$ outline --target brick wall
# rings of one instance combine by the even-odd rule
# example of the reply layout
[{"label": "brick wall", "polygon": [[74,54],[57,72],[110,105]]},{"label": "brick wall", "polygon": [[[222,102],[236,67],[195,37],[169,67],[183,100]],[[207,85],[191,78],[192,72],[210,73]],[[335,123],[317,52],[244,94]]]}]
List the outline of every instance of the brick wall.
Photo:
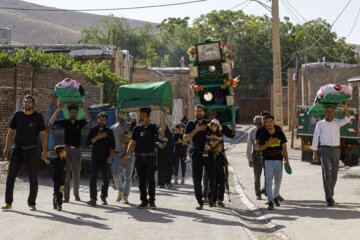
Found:
[{"label": "brick wall", "polygon": [[[55,85],[66,77],[70,77],[80,82],[88,93],[85,99],[87,105],[102,103],[103,90],[101,86],[97,86],[87,83],[85,75],[83,73],[67,71],[63,72],[63,70],[47,68],[34,74],[33,85],[33,95],[37,98],[36,110],[42,113],[47,124],[49,104],[57,104],[57,99],[54,95],[54,89]],[[13,102],[12,98],[13,94],[14,74],[14,68],[9,69],[0,69],[0,149],[3,149],[8,128],[9,123],[13,114]],[[20,89],[18,89],[16,93],[20,94]]]}]

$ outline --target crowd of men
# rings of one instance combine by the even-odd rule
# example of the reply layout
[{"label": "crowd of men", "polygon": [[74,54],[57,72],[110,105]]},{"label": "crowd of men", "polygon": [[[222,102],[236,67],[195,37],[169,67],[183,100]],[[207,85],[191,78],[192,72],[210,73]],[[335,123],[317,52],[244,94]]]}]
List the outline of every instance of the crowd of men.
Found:
[{"label": "crowd of men", "polygon": [[[225,154],[223,136],[234,138],[236,134],[234,123],[231,128],[221,124],[216,118],[216,111],[207,111],[203,105],[195,105],[195,120],[179,122],[176,126],[177,131],[172,132],[166,124],[167,111],[165,107],[160,125],[151,122],[151,108],[141,108],[139,117],[134,113],[117,112],[117,122],[110,128],[106,127],[108,116],[104,113],[97,114],[98,125],[91,129],[85,143],[92,147],[89,184],[90,190],[90,200],[86,203],[90,206],[97,206],[97,183],[99,170],[103,181],[100,197],[102,204],[106,205],[110,180],[112,177],[118,192],[116,201],[128,204],[133,173],[135,168],[139,179],[140,201],[138,208],[147,208],[156,209],[156,182],[159,188],[172,188],[172,176],[175,176],[174,183],[179,184],[179,166],[181,165],[182,174],[180,184],[185,184],[185,178],[187,154],[189,150],[195,196],[198,203],[196,210],[202,210],[205,202],[211,207],[219,206],[224,207],[224,193],[227,186],[228,162]],[[15,112],[10,123],[3,156],[7,158],[11,145],[12,147],[6,184],[5,204],[1,209],[8,210],[12,208],[14,183],[22,163],[27,164],[30,186],[28,205],[31,211],[35,211],[38,188],[37,172],[39,163],[37,152],[37,138],[41,134],[42,150],[41,159],[48,163],[47,156],[47,136],[43,115],[35,110],[35,97],[25,95],[24,102],[25,110]],[[275,124],[274,117],[268,112],[262,112],[261,116],[255,116],[254,121],[255,127],[249,132],[248,139],[247,155],[249,166],[254,168],[255,191],[258,200],[264,193],[267,197],[269,211],[279,206],[283,199],[280,195],[280,187],[282,179],[283,165],[290,167],[286,145],[287,140],[281,128]],[[54,166],[54,209],[61,211],[63,202],[70,202],[70,182],[73,181],[73,193],[76,201],[80,201],[79,191],[81,164],[81,130],[91,120],[84,102],[81,106],[87,118],[77,121],[79,106],[68,105],[70,119],[56,120],[64,105],[59,103],[57,109],[49,122],[64,129],[65,146],[55,146],[57,157],[51,162]],[[317,123],[313,141],[314,161],[318,160],[317,152],[319,137],[325,195],[327,206],[333,206],[335,202],[333,197],[337,176],[339,157],[339,128],[350,121],[346,102],[343,106],[347,117],[343,119],[334,119],[334,107],[330,106],[326,107],[325,119]],[[263,169],[264,170],[265,182],[262,190],[260,180]],[[156,170],[159,178],[155,181]],[[112,174],[110,174],[110,164],[112,164]]]}]

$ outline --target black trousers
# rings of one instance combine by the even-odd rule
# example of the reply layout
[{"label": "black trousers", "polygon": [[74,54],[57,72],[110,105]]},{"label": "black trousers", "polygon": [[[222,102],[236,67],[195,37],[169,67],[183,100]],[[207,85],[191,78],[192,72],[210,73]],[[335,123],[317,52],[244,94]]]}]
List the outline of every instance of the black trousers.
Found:
[{"label": "black trousers", "polygon": [[193,153],[192,156],[192,173],[195,195],[197,200],[199,204],[203,204],[202,195],[203,197],[202,190],[202,184],[203,170],[204,166],[207,173],[209,181],[209,189],[208,198],[210,199],[214,199],[215,186],[216,182],[216,167],[215,160],[213,154],[214,153],[209,154],[209,157],[203,157],[203,153]]},{"label": "black trousers", "polygon": [[[156,156],[149,156],[143,157],[135,154],[135,165],[139,181],[140,199],[142,202],[155,201],[155,182],[156,160]],[[149,195],[149,200],[147,199],[147,195]]]},{"label": "black trousers", "polygon": [[63,194],[63,190],[64,184],[60,182],[54,182],[54,187],[53,202],[59,205],[62,205]]},{"label": "black trousers", "polygon": [[10,158],[9,167],[6,184],[5,203],[11,205],[13,201],[13,196],[14,182],[22,164],[25,163],[27,166],[29,180],[30,186],[30,192],[28,198],[28,205],[36,205],[36,199],[38,191],[38,184],[37,173],[39,161],[37,154],[38,153],[37,148],[35,148],[24,150],[14,147],[12,151]]},{"label": "black trousers", "polygon": [[214,195],[214,201],[222,201],[224,200],[225,188],[225,166],[224,168],[223,163],[221,160],[221,163],[216,162],[216,183]]},{"label": "black trousers", "polygon": [[175,177],[178,177],[179,167],[180,163],[181,164],[182,176],[183,179],[185,177],[186,169],[186,156],[181,156],[175,155],[174,159],[175,159],[174,167]]},{"label": "black trousers", "polygon": [[98,174],[99,170],[100,170],[102,174],[103,184],[101,190],[101,197],[105,199],[108,195],[109,179],[110,175],[109,166],[106,159],[101,160],[97,159],[93,159],[91,160],[90,169],[90,199],[96,201],[97,199],[97,182]]},{"label": "black trousers", "polygon": [[165,184],[170,184],[173,171],[173,167],[172,156],[166,153],[158,153],[157,157],[157,161],[158,179],[158,185],[161,186]]}]

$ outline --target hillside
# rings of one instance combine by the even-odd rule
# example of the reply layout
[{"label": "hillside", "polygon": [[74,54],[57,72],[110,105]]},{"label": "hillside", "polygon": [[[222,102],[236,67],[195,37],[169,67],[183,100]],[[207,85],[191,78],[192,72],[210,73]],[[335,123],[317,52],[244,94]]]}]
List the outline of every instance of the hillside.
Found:
[{"label": "hillside", "polygon": [[[93,25],[98,26],[101,22],[102,15],[91,14],[78,12],[51,12],[31,11],[9,10],[0,9],[0,27],[10,27],[12,30],[12,43],[31,44],[35,43],[40,44],[54,44],[59,43],[64,44],[69,43],[78,43],[80,36],[80,29]],[[51,8],[19,0],[0,0],[0,7],[33,8],[53,9]],[[127,19],[131,27],[138,28],[143,26],[146,22],[132,19]]]}]

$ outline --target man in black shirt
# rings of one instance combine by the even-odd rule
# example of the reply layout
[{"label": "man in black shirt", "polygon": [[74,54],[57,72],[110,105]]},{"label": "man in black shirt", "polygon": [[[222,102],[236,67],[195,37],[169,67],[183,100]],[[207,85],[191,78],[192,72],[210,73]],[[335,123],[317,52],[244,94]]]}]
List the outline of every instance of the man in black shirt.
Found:
[{"label": "man in black shirt", "polygon": [[[127,150],[126,154],[123,159],[123,163],[124,165],[131,154],[135,149],[135,165],[139,180],[139,184],[140,196],[141,203],[137,208],[145,208],[149,207],[154,210],[156,209],[155,200],[155,182],[156,160],[155,148],[156,146],[156,138],[158,134],[164,135],[166,127],[165,119],[167,115],[167,110],[165,107],[162,117],[161,127],[159,128],[156,124],[150,123],[150,118],[151,108],[140,108],[140,125],[135,127],[132,135],[132,139]],[[149,199],[146,198],[149,193]]]},{"label": "man in black shirt", "polygon": [[106,199],[108,195],[109,179],[110,175],[109,170],[109,165],[107,165],[112,163],[115,149],[115,142],[114,135],[111,129],[107,128],[106,124],[108,117],[106,113],[100,112],[97,117],[98,126],[91,129],[86,143],[87,145],[91,145],[93,146],[92,150],[90,172],[90,200],[86,203],[91,206],[96,206],[97,196],[97,180],[99,169],[100,169],[102,173],[103,183],[101,191],[101,198],[103,205],[107,205]]},{"label": "man in black shirt", "polygon": [[215,159],[212,155],[214,154],[209,154],[209,157],[204,157],[204,152],[206,141],[207,127],[208,121],[204,119],[205,115],[205,109],[203,105],[196,105],[195,110],[196,120],[190,121],[187,124],[185,130],[184,141],[188,143],[191,139],[193,143],[192,152],[192,170],[194,186],[195,195],[199,205],[196,209],[201,210],[203,209],[202,190],[201,182],[202,180],[203,170],[204,166],[208,175],[210,188],[208,194],[209,204],[210,208],[215,206],[214,201],[214,195],[216,179],[216,168]]},{"label": "man in black shirt", "polygon": [[64,188],[64,202],[68,202],[70,197],[70,182],[71,176],[73,179],[73,188],[75,199],[76,201],[80,201],[79,190],[80,181],[81,163],[81,130],[91,119],[86,109],[85,104],[82,104],[82,108],[84,111],[86,119],[82,120],[77,120],[78,112],[78,108],[76,105],[72,105],[68,106],[70,119],[55,120],[63,107],[63,106],[59,101],[58,107],[50,119],[50,123],[55,125],[64,129],[65,146],[67,154],[66,163],[66,175],[67,181]]},{"label": "man in black shirt", "polygon": [[14,183],[18,172],[22,164],[25,162],[27,166],[30,185],[30,193],[28,199],[28,203],[30,210],[35,211],[36,200],[38,189],[37,171],[39,162],[37,155],[37,143],[38,135],[40,132],[43,150],[40,158],[45,161],[47,154],[47,135],[44,120],[42,114],[34,110],[35,102],[35,97],[28,95],[24,99],[25,111],[18,111],[14,114],[10,123],[6,141],[5,148],[2,155],[7,158],[10,145],[13,143],[13,138],[15,133],[15,137],[14,141],[15,145],[12,150],[9,163],[9,168],[7,177],[5,199],[6,205],[2,209],[7,210],[12,208]]},{"label": "man in black shirt", "polygon": [[[276,129],[274,122],[274,117],[270,115],[265,117],[265,125],[266,131],[263,132],[259,139],[259,148],[262,153],[265,165],[266,186],[266,190],[269,203],[268,209],[270,210],[274,209],[274,202],[277,207],[281,205],[280,204],[278,198],[282,177],[282,163],[283,159],[286,163],[285,164],[289,166],[287,149],[286,144],[287,140],[283,132]],[[273,182],[274,178],[274,192],[272,188]]]}]

